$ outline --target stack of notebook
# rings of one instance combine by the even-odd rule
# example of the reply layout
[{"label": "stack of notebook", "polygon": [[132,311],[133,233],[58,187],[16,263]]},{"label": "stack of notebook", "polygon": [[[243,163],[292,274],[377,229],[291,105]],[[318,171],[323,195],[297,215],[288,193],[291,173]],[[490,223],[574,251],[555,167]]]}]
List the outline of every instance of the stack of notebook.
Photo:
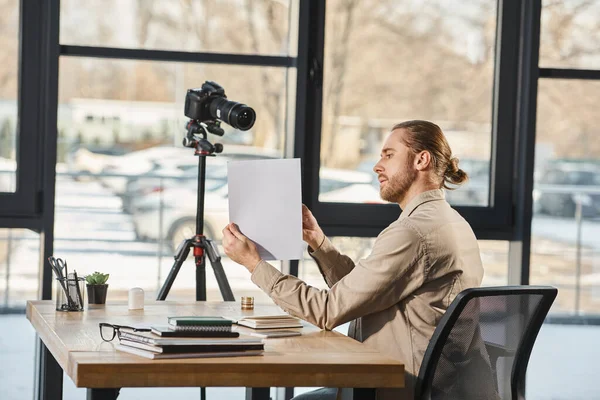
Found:
[{"label": "stack of notebook", "polygon": [[233,321],[220,317],[169,317],[167,326],[152,327],[150,332],[134,332],[122,329],[119,336],[119,344],[115,347],[119,350],[152,359],[189,358],[248,356],[261,355],[264,350],[264,344],[261,339],[249,338],[239,338],[239,333],[231,331]]}]

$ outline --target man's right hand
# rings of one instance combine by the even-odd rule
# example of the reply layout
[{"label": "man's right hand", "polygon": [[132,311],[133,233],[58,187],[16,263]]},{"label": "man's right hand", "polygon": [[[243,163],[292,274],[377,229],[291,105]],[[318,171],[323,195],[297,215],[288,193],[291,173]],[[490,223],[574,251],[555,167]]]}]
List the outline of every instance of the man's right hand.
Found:
[{"label": "man's right hand", "polygon": [[319,226],[315,218],[309,209],[303,204],[302,207],[302,227],[303,239],[313,250],[317,250],[323,242],[325,236],[322,230]]}]

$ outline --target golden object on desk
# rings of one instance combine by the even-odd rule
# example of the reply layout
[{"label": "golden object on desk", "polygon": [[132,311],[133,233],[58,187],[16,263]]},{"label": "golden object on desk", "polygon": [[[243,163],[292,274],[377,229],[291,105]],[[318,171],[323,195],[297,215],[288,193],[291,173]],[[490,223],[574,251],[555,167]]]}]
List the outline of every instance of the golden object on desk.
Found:
[{"label": "golden object on desk", "polygon": [[254,308],[254,298],[252,297],[241,297],[241,309],[244,310],[253,310]]}]

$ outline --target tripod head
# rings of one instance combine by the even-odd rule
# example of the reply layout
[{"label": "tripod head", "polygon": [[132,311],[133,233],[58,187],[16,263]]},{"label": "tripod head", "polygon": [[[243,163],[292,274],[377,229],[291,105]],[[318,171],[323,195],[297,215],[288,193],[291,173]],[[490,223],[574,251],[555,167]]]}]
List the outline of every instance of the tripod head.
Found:
[{"label": "tripod head", "polygon": [[193,148],[195,148],[195,155],[202,156],[215,156],[215,153],[221,153],[223,150],[223,145],[219,143],[212,144],[208,141],[207,136],[208,133],[212,133],[223,137],[224,132],[220,125],[220,121],[212,121],[200,122],[196,120],[190,120],[186,125],[187,132],[186,136],[183,140],[183,146]]}]

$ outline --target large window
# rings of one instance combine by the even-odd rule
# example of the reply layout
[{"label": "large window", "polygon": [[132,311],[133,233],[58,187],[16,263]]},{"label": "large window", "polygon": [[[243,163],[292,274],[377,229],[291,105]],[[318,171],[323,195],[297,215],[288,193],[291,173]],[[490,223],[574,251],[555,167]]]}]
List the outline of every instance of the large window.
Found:
[{"label": "large window", "polygon": [[460,166],[472,176],[469,183],[458,190],[447,193],[448,200],[455,205],[488,206],[492,128],[492,109],[495,57],[497,1],[493,0],[473,2],[446,1],[420,2],[397,0],[379,1],[375,3],[340,0],[327,1],[326,18],[321,145],[321,160],[319,201],[369,203],[380,202],[378,180],[372,169],[378,160],[383,140],[394,124],[405,120],[424,119],[438,123],[446,135],[455,155],[461,160]]},{"label": "large window", "polygon": [[[57,170],[55,240],[58,255],[65,251],[70,265],[82,274],[100,270],[111,274],[110,299],[125,298],[129,287],[140,286],[146,290],[148,298],[155,298],[173,263],[173,254],[183,240],[194,236],[198,188],[198,157],[194,156],[194,150],[180,145],[186,133],[184,107],[186,88],[199,87],[206,78],[222,84],[230,99],[251,105],[257,112],[257,121],[250,131],[240,131],[223,124],[225,136],[208,135],[211,141],[224,143],[223,154],[207,158],[204,233],[219,244],[224,226],[229,223],[227,193],[227,161],[243,159],[282,158],[286,136],[287,78],[288,70],[283,68],[201,64],[187,64],[76,58],[61,58],[59,85],[59,148]],[[251,283],[247,271],[224,257],[223,264],[235,297],[251,293],[259,300],[265,296]],[[183,299],[194,299],[195,267],[191,256],[180,271],[168,299],[178,294]],[[222,299],[208,263],[207,295],[209,300]]]},{"label": "large window", "polygon": [[[111,274],[111,299],[124,298],[130,286],[145,288],[147,298],[155,298],[173,265],[173,254],[181,242],[195,234],[198,186],[198,157],[181,143],[186,134],[184,104],[187,89],[200,87],[205,80],[212,80],[223,86],[230,100],[248,104],[256,110],[257,120],[252,130],[242,132],[223,123],[225,134],[221,137],[209,135],[209,141],[225,144],[223,153],[207,159],[204,211],[204,233],[216,242],[219,250],[223,227],[229,222],[227,191],[227,160],[281,158],[293,135],[288,129],[293,107],[295,72],[291,68],[267,66],[269,62],[291,66],[286,57],[295,54],[297,45],[289,39],[296,36],[290,22],[296,6],[287,1],[263,1],[259,2],[139,1],[121,1],[61,2],[60,41],[66,54],[80,56],[60,58],[55,243],[63,243],[71,265],[81,265],[82,273],[103,270]],[[144,50],[178,51],[177,55],[161,52],[159,59],[194,57],[197,52],[234,53],[242,65],[127,60],[82,57],[75,46],[90,46],[84,52],[113,56],[122,48],[135,50],[135,58],[152,59],[156,54]],[[267,298],[250,280],[247,271],[224,257],[222,263],[235,296],[255,295],[257,303]],[[168,298],[193,299],[196,284],[193,257],[189,257],[179,272]],[[207,300],[220,300],[221,295],[207,258]],[[251,58],[252,56],[284,56],[278,61],[274,58]],[[90,252],[95,253],[93,265],[88,262]],[[85,248],[77,245],[88,238]]]},{"label": "large window", "polygon": [[0,385],[6,388],[1,398],[12,399],[30,398],[32,393],[34,384],[33,378],[35,369],[33,352],[35,332],[32,326],[22,313],[27,301],[38,297],[39,277],[39,235],[25,229],[14,229],[0,228],[0,327],[4,332],[0,342],[0,365],[12,366],[4,369],[0,377]]},{"label": "large window", "polygon": [[[600,24],[600,4],[596,1],[574,0],[556,1],[542,0],[539,59],[540,75],[544,78],[538,80],[532,229],[530,255],[530,284],[549,284],[558,288],[558,296],[550,311],[550,317],[541,329],[531,356],[527,379],[527,398],[539,399],[548,398],[595,398],[599,396],[598,386],[589,371],[596,358],[598,328],[594,322],[600,312],[599,283],[597,278],[600,256],[598,249],[598,220],[600,216],[597,199],[600,194],[600,148],[598,144],[598,116],[596,112],[600,86]],[[551,372],[571,383],[567,385],[547,378],[551,364],[559,367]]]},{"label": "large window", "polygon": [[598,2],[581,0],[559,1],[544,0],[542,4],[539,64],[541,68],[538,86],[536,148],[533,200],[533,219],[530,264],[530,283],[551,284],[559,288],[558,297],[551,311],[555,314],[584,316],[597,315],[600,311],[599,283],[596,277],[599,271],[600,255],[596,231],[600,226],[600,148],[597,129],[600,119],[596,112],[599,99],[600,41],[600,6]]},{"label": "large window", "polygon": [[[528,86],[527,47],[530,24],[517,25],[536,2],[435,0],[329,1],[271,0],[181,0],[68,0],[44,2],[0,0],[0,205],[0,223],[14,229],[0,229],[0,305],[10,311],[45,291],[52,279],[46,268],[40,281],[39,238],[54,239],[54,255],[63,257],[81,274],[99,270],[111,273],[109,300],[124,299],[130,286],[142,286],[152,300],[169,272],[175,247],[194,230],[197,159],[180,144],[184,134],[183,102],[186,90],[210,79],[223,84],[230,99],[254,106],[260,119],[250,132],[227,128],[223,138],[210,137],[225,144],[225,153],[208,161],[205,233],[219,244],[221,227],[227,222],[226,159],[288,157],[294,149],[303,157],[303,190],[313,211],[337,246],[356,260],[369,254],[375,235],[399,214],[397,205],[357,204],[381,202],[372,170],[385,135],[396,122],[422,118],[439,123],[472,181],[447,197],[476,230],[485,268],[484,286],[508,283],[508,243],[522,232],[513,212],[521,196],[513,178],[523,178],[515,168],[517,134],[533,135],[517,122],[534,116],[521,103],[519,83]],[[540,64],[533,223],[530,254],[531,284],[553,284],[560,289],[552,314],[599,314],[596,198],[599,194],[597,122],[598,82],[545,78],[598,78],[600,42],[600,3],[587,0],[542,0]],[[546,324],[547,341],[539,340],[540,353],[556,355],[557,343],[572,341],[579,346],[562,348],[565,361],[593,345],[593,338],[561,329],[559,341]],[[224,257],[224,270],[236,296],[253,295],[258,303],[268,298],[251,283],[246,270]],[[194,299],[195,267],[190,258],[183,266],[168,299]],[[57,138],[55,217],[51,207],[38,207],[53,182],[52,168],[41,169],[40,160],[52,162]],[[13,377],[33,375],[14,368],[0,380],[12,388],[11,398],[25,398],[32,392]],[[324,281],[310,257],[303,257],[298,274],[311,285],[324,288]],[[572,398],[571,387],[553,387],[545,381],[546,369],[529,368],[549,396]],[[3,346],[0,340],[0,363],[8,365],[24,359],[22,348]],[[222,298],[208,264],[208,300]],[[590,364],[578,360],[561,363],[567,373]],[[42,227],[44,216],[51,222],[42,236],[18,227]],[[296,133],[291,130],[293,115],[296,79],[298,84]],[[21,336],[34,333],[22,316]],[[577,392],[581,398],[597,398],[597,390]],[[57,137],[54,131],[54,102],[58,102]],[[5,315],[0,322],[15,328],[15,321]],[[538,366],[552,365],[551,359],[537,358]],[[542,393],[535,385],[527,385],[534,395]],[[53,62],[60,58],[59,76]]]},{"label": "large window", "polygon": [[17,135],[16,131],[17,121],[17,104],[18,86],[17,82],[19,53],[19,14],[18,1],[2,1],[0,5],[0,57],[0,192],[6,192],[13,193],[16,189],[16,165]]},{"label": "large window", "polygon": [[[230,100],[246,103],[258,112],[253,130],[242,132],[224,124],[225,134],[221,137],[209,135],[210,141],[224,143],[223,153],[208,160],[205,205],[205,233],[220,245],[220,231],[227,222],[226,161],[234,159],[280,158],[289,153],[294,133],[290,131],[295,99],[298,1],[110,1],[53,1],[40,4],[30,1],[0,0],[0,61],[4,61],[0,70],[0,192],[27,190],[27,215],[0,202],[0,213],[10,227],[20,225],[45,229],[44,236],[20,229],[0,230],[0,305],[5,309],[23,309],[26,300],[38,298],[38,287],[46,299],[53,279],[47,265],[40,275],[39,244],[53,241],[53,255],[68,259],[69,268],[82,275],[97,271],[109,272],[109,301],[126,299],[128,289],[136,285],[145,289],[148,301],[155,298],[173,263],[174,246],[182,239],[192,237],[196,208],[198,157],[181,144],[186,132],[184,110],[186,89],[199,87],[207,79],[222,84]],[[258,303],[268,299],[251,281],[247,270],[224,257],[222,263],[235,297],[253,295]],[[191,256],[176,279],[167,299],[193,300],[196,286],[195,267]],[[30,397],[33,373],[15,369],[0,380],[12,388],[8,398]],[[34,353],[31,339],[24,350],[13,345],[16,355],[0,344],[0,361],[9,365]],[[53,159],[56,150],[56,186],[55,207],[46,207],[55,176],[35,163]],[[222,299],[209,262],[207,266],[207,300]],[[81,393],[65,380],[66,397],[80,397]],[[217,396],[243,396],[243,388],[232,392],[218,388]],[[32,333],[29,323],[25,321],[16,334]],[[15,376],[28,377],[26,385],[20,385]],[[156,391],[147,390],[149,396],[165,397]],[[15,326],[7,317],[1,326]],[[19,146],[14,136],[29,146]]]},{"label": "large window", "polygon": [[600,270],[600,248],[597,232],[600,228],[600,143],[597,130],[600,120],[596,110],[599,99],[600,82],[571,80],[543,79],[539,81],[534,200],[534,216],[532,230],[531,269],[531,284],[551,284],[559,288],[559,294],[552,312],[564,314],[598,314],[600,310],[600,283],[596,278]]}]

